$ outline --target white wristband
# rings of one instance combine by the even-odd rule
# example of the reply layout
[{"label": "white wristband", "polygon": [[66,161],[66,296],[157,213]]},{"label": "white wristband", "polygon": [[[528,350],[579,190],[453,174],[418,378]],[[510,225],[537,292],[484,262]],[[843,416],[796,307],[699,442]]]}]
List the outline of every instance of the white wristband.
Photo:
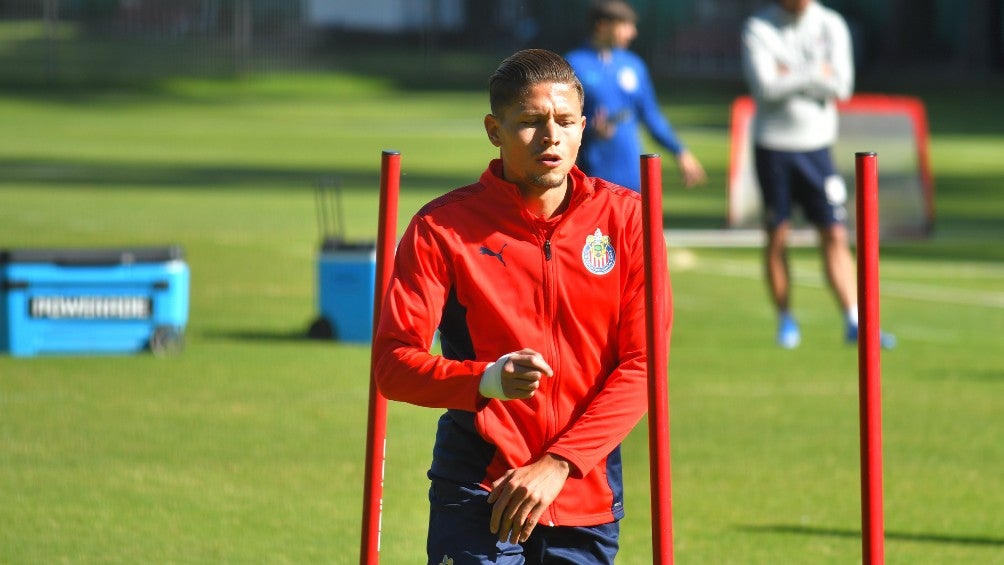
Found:
[{"label": "white wristband", "polygon": [[502,356],[495,362],[488,365],[481,377],[479,388],[479,393],[486,398],[495,398],[503,400],[508,400],[503,391],[501,379],[501,375],[504,365],[508,361],[509,353]]}]

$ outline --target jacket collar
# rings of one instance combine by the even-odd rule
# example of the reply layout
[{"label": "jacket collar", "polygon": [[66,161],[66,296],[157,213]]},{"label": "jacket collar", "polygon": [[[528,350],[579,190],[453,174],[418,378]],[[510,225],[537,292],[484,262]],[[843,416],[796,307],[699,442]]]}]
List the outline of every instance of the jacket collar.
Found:
[{"label": "jacket collar", "polygon": [[[522,198],[519,187],[503,178],[503,165],[501,159],[493,159],[486,170],[481,175],[480,182],[488,188],[499,193],[509,194],[522,205]],[[592,196],[596,190],[591,180],[576,164],[569,172],[573,193],[570,200],[569,209],[575,206],[583,200]]]}]

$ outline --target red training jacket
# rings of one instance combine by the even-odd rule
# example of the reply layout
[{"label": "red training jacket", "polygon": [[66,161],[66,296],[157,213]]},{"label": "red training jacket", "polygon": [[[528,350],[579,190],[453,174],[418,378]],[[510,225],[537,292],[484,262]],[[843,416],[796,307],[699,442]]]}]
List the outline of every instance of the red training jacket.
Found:
[{"label": "red training jacket", "polygon": [[[638,193],[571,169],[572,195],[567,209],[557,218],[543,219],[528,214],[517,187],[502,179],[502,162],[494,159],[478,182],[434,199],[415,215],[400,242],[374,345],[373,358],[378,387],[387,398],[423,406],[448,409],[440,421],[430,476],[463,482],[476,482],[487,488],[507,470],[530,463],[548,452],[570,461],[573,470],[564,488],[540,521],[548,525],[582,526],[608,523],[624,516],[619,446],[647,409],[643,247],[641,203]],[[479,396],[480,377],[488,364],[525,346],[540,352],[555,372],[552,378],[545,377],[533,399],[503,401]],[[430,354],[437,326],[440,332],[443,355]]]}]

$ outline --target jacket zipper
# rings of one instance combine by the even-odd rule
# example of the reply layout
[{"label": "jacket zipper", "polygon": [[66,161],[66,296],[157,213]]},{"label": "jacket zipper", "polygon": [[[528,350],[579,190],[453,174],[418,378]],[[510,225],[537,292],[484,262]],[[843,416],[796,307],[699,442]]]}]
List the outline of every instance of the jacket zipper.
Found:
[{"label": "jacket zipper", "polygon": [[[544,263],[546,316],[549,323],[557,314],[556,310],[557,298],[556,264],[551,262],[552,258],[552,244],[551,239],[556,234],[552,231],[543,242]],[[558,361],[557,339],[552,325],[548,355],[555,373],[550,384],[550,390],[556,390],[560,379],[560,367]],[[556,400],[556,395],[549,394],[547,404],[547,424],[544,432],[549,437],[554,433],[555,427],[554,423],[558,416],[558,404]],[[542,521],[553,525],[556,521],[556,517],[552,508],[548,508],[547,512]]]}]

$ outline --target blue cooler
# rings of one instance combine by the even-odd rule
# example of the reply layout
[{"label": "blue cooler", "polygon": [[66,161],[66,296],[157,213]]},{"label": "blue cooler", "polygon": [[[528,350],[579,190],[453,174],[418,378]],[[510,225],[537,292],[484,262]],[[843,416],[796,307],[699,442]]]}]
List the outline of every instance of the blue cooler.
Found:
[{"label": "blue cooler", "polygon": [[179,246],[157,248],[105,249],[24,249],[0,251],[0,350],[15,356],[34,356],[46,354],[118,354],[150,350],[157,354],[173,353],[180,350],[189,310],[189,270]]},{"label": "blue cooler", "polygon": [[333,338],[341,341],[367,343],[371,341],[373,328],[373,311],[376,273],[376,247],[374,243],[349,243],[337,238],[327,238],[322,243],[317,272],[318,298],[320,317],[310,328],[310,335],[314,337]]}]

